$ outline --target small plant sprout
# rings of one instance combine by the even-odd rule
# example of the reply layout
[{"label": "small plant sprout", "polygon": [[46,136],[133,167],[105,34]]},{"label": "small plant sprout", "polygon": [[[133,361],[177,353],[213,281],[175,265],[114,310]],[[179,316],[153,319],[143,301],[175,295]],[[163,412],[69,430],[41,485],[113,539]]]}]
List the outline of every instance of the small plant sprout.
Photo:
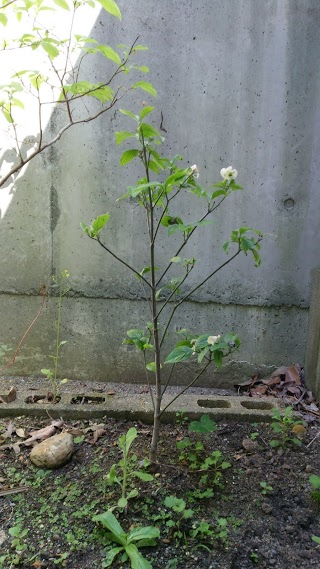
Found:
[{"label": "small plant sprout", "polygon": [[251,552],[249,555],[250,560],[255,564],[257,564],[259,561],[259,557],[257,553],[255,552]]},{"label": "small plant sprout", "polygon": [[314,501],[319,503],[320,505],[320,476],[313,474],[309,477],[309,481],[312,487],[311,496]]},{"label": "small plant sprout", "polygon": [[[143,469],[134,469],[137,460],[135,455],[129,455],[130,448],[133,442],[136,438],[138,434],[136,428],[132,427],[127,433],[119,437],[117,444],[122,453],[122,459],[117,464],[113,464],[109,472],[106,477],[107,483],[111,485],[116,484],[121,488],[121,496],[118,501],[117,504],[119,508],[126,508],[129,499],[136,497],[139,493],[138,489],[134,487],[128,492],[127,490],[129,485],[133,478],[137,478],[144,482],[152,481],[154,477]],[[143,461],[142,465],[144,468],[148,465],[148,461]]]},{"label": "small plant sprout", "polygon": [[289,444],[292,443],[298,446],[301,446],[302,442],[295,434],[298,426],[304,427],[304,422],[301,420],[295,419],[292,408],[288,405],[285,409],[283,415],[277,407],[272,410],[272,415],[273,421],[270,425],[271,429],[278,435],[278,438],[270,441],[270,446],[274,448],[279,447],[285,447]]},{"label": "small plant sprout", "polygon": [[58,379],[59,366],[60,352],[61,346],[67,343],[65,340],[60,341],[61,318],[62,304],[64,296],[70,291],[69,281],[70,275],[67,270],[63,270],[58,277],[53,276],[52,279],[53,284],[51,286],[52,289],[57,289],[58,293],[58,302],[57,319],[55,323],[56,330],[55,349],[55,354],[47,356],[52,359],[54,363],[54,369],[41,369],[41,372],[47,377],[51,390],[50,396],[48,393],[48,398],[52,399],[55,403],[59,394],[58,386],[64,384],[68,381],[66,378],[61,380]]},{"label": "small plant sprout", "polygon": [[[120,165],[125,165],[135,159],[141,160],[143,175],[120,199],[134,200],[146,213],[141,219],[145,219],[149,255],[143,268],[131,266],[126,260],[119,257],[110,247],[108,241],[102,240],[102,232],[110,217],[109,213],[98,216],[90,225],[81,224],[85,234],[126,267],[141,283],[143,296],[149,304],[152,320],[145,326],[128,330],[124,344],[135,346],[142,354],[153,410],[153,429],[150,450],[150,462],[156,462],[161,420],[165,411],[176,399],[197,382],[211,364],[219,368],[227,357],[239,349],[240,341],[235,333],[220,334],[216,329],[196,335],[185,329],[179,331],[174,347],[168,350],[166,340],[177,328],[176,318],[178,309],[196,293],[200,288],[241,254],[251,255],[256,266],[260,265],[260,243],[263,237],[259,231],[248,227],[233,230],[229,239],[222,248],[228,257],[196,282],[191,284],[189,278],[198,260],[190,255],[184,257],[184,248],[190,244],[190,240],[198,230],[212,222],[209,218],[233,192],[241,190],[242,186],[236,182],[238,172],[231,166],[221,169],[221,180],[206,189],[197,183],[200,175],[197,165],[179,167],[178,162],[183,159],[179,154],[170,159],[161,155],[159,149],[164,140],[161,133],[152,125],[146,122],[146,117],[155,109],[151,106],[144,106],[138,115],[126,109],[121,113],[132,120],[135,126],[131,132],[127,130],[115,133],[117,144],[134,140],[134,147],[125,150],[120,160]],[[189,369],[193,371],[188,384],[176,395],[163,406],[163,396],[184,362],[189,362]],[[202,202],[203,211],[199,218],[192,220],[183,219],[178,207],[189,198]],[[163,242],[166,238],[170,241],[173,253],[165,259],[158,257],[159,251],[164,249]],[[153,174],[158,179],[152,180]]]},{"label": "small plant sprout", "polygon": [[263,481],[261,482],[260,483],[261,492],[263,495],[267,495],[272,492],[273,488],[273,487],[267,484],[267,482]]},{"label": "small plant sprout", "polygon": [[207,435],[218,430],[218,427],[217,427],[215,422],[206,414],[201,416],[199,421],[192,421],[189,426],[188,429],[190,431],[202,434]]},{"label": "small plant sprout", "polygon": [[164,502],[165,506],[171,510],[171,518],[166,522],[166,526],[170,528],[171,536],[179,543],[183,538],[186,543],[186,534],[183,527],[183,521],[192,518],[194,514],[194,510],[186,508],[186,502],[182,499],[178,498],[172,495],[166,497]]},{"label": "small plant sprout", "polygon": [[116,543],[117,547],[111,547],[107,552],[105,559],[102,561],[101,568],[104,569],[113,565],[114,559],[121,554],[121,563],[130,559],[131,569],[152,569],[152,566],[146,558],[142,556],[139,550],[142,547],[148,547],[156,545],[155,541],[159,536],[159,529],[152,526],[131,528],[126,534],[112,512],[109,509],[107,512],[93,517],[93,521],[98,522],[108,530],[107,537],[110,541]]}]

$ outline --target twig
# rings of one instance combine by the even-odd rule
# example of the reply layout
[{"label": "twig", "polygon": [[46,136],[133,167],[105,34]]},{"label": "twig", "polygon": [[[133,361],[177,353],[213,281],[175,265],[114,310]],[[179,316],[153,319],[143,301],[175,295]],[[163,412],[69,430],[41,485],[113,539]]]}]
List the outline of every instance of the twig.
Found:
[{"label": "twig", "polygon": [[318,431],[317,435],[311,440],[306,447],[307,448],[315,441],[320,434],[320,431]]},{"label": "twig", "polygon": [[31,488],[28,486],[20,486],[22,487],[13,488],[5,490],[0,491],[0,496],[4,496],[17,493],[28,491]]}]

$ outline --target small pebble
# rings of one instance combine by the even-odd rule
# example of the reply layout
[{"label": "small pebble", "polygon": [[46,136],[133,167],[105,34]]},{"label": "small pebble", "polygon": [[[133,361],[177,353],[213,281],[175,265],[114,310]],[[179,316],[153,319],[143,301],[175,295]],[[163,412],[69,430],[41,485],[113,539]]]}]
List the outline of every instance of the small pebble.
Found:
[{"label": "small pebble", "polygon": [[306,465],[305,470],[306,473],[312,473],[313,471],[313,467],[310,465]]},{"label": "small pebble", "polygon": [[266,502],[263,502],[261,505],[261,507],[262,511],[266,514],[270,514],[272,513],[272,509],[271,505]]}]

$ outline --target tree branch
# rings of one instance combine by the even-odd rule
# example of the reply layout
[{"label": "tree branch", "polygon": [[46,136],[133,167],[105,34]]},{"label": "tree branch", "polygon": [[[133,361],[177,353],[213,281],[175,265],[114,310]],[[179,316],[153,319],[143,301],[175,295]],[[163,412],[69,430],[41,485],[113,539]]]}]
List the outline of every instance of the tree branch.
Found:
[{"label": "tree branch", "polygon": [[160,416],[164,413],[167,408],[177,399],[191,387],[194,385],[199,378],[204,372],[210,364],[211,363],[211,359],[209,359],[205,366],[200,371],[192,381],[182,390],[161,410]]},{"label": "tree branch", "polygon": [[101,242],[99,238],[90,237],[90,234],[89,237],[93,240],[97,241],[103,249],[104,249],[112,256],[118,261],[124,265],[128,268],[137,276],[141,279],[151,288],[151,286],[149,282],[137,271],[122,259],[119,257]]},{"label": "tree branch", "polygon": [[229,264],[232,260],[238,256],[241,251],[240,247],[239,247],[237,252],[231,257],[216,269],[198,285],[193,289],[177,303],[173,309],[169,318],[166,326],[162,335],[161,344],[162,344],[166,335],[169,326],[176,311],[181,304],[186,300],[197,290],[202,286],[220,270],[225,266]]}]

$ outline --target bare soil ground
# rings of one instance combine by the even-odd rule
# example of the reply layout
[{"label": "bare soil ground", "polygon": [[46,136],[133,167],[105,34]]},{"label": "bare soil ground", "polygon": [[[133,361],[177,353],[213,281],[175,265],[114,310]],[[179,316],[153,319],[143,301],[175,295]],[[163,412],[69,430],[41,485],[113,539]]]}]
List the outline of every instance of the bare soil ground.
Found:
[{"label": "bare soil ground", "polygon": [[[320,547],[310,538],[320,535],[320,505],[311,498],[310,474],[320,475],[320,448],[319,423],[310,424],[300,446],[289,444],[284,448],[272,449],[269,441],[276,437],[267,424],[217,423],[218,430],[206,436],[188,431],[188,423],[182,421],[183,425],[163,425],[159,450],[159,465],[151,471],[155,477],[149,483],[131,479],[129,486],[138,490],[138,497],[130,499],[127,510],[113,510],[126,533],[132,527],[153,525],[159,528],[160,536],[155,546],[140,550],[155,569],[248,569],[254,567],[261,569],[307,569],[320,567]],[[120,495],[118,486],[108,486],[105,475],[122,457],[116,441],[134,425],[139,432],[132,446],[131,469],[138,469],[148,454],[151,432],[150,426],[106,419],[100,427],[88,421],[69,422],[63,426],[75,436],[75,451],[69,462],[62,468],[50,471],[36,469],[29,461],[30,448],[0,449],[0,560],[0,569],[23,568],[55,568],[78,569],[103,568],[106,552],[112,546],[92,517],[115,505]],[[14,426],[9,442],[22,442],[15,429],[23,429],[24,433],[50,424],[50,419],[36,419],[21,417],[13,420]],[[184,519],[163,504],[169,495],[184,499],[186,508],[194,513]],[[220,451],[224,461],[230,463],[230,468],[203,470],[203,464],[213,451]],[[111,564],[114,569],[127,569],[131,564],[118,558]],[[8,430],[9,419],[0,419],[0,438]],[[191,445],[184,450],[176,446],[188,437]],[[29,488],[25,492],[4,493],[22,486]],[[18,545],[9,528],[18,528]]]}]

